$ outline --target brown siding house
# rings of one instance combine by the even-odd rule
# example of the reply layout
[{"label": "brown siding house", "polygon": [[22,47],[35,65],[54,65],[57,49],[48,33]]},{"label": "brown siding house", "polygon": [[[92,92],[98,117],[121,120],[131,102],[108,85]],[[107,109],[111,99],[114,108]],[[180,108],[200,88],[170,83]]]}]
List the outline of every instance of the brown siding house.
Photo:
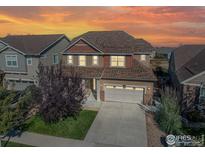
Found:
[{"label": "brown siding house", "polygon": [[177,89],[179,101],[182,102],[182,106],[186,107],[188,104],[193,103],[199,103],[199,102],[204,100],[205,94],[205,87],[204,89],[205,81],[205,60],[204,62],[205,56],[205,45],[184,45],[174,50],[174,51],[171,56],[170,61],[169,74],[174,87]]},{"label": "brown siding house", "polygon": [[[85,79],[87,87],[95,94],[97,100],[105,101],[120,102],[135,103],[152,104],[153,88],[153,84],[156,80],[151,68],[149,66],[149,56],[152,54],[153,48],[149,43],[142,39],[137,39],[127,33],[123,31],[92,31],[81,35],[73,39],[63,54],[63,61],[65,72],[69,73],[72,65],[81,75]],[[144,55],[141,58],[140,55]]]}]

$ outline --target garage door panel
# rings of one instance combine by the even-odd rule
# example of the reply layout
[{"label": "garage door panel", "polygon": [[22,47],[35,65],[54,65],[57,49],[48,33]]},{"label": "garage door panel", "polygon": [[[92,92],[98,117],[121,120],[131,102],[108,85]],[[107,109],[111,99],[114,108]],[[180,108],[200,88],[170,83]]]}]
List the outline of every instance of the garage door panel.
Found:
[{"label": "garage door panel", "polygon": [[142,103],[143,101],[143,90],[141,89],[137,89],[139,90],[132,88],[129,87],[128,89],[125,88],[119,89],[113,86],[105,86],[105,100],[108,101],[121,102],[138,103]]}]

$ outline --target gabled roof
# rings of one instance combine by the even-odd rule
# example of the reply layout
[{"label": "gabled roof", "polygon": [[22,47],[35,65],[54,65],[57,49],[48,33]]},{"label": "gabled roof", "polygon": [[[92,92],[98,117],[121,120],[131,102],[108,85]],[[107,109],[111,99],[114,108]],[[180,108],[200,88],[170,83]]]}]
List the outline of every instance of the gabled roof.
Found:
[{"label": "gabled roof", "polygon": [[179,81],[181,82],[190,78],[204,71],[205,71],[205,45],[184,45],[174,50],[173,54],[176,73],[177,76]]},{"label": "gabled roof", "polygon": [[19,50],[27,55],[38,55],[50,46],[56,42],[63,37],[65,37],[65,35],[63,34],[50,34],[46,35],[9,35],[3,38],[0,40],[11,46]]},{"label": "gabled roof", "polygon": [[137,39],[127,33],[123,31],[90,31],[88,32],[83,34],[77,37],[72,40],[70,45],[69,45],[68,49],[74,45],[77,41],[81,39],[85,40],[95,47],[96,48],[104,53],[128,53],[143,52],[143,51],[147,52],[148,50],[150,53],[153,48],[150,43],[142,39]]}]

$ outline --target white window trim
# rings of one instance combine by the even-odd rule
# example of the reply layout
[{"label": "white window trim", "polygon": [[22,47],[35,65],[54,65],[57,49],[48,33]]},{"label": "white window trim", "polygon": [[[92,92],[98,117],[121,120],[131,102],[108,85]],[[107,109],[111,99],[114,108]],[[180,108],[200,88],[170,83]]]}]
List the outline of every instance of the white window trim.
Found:
[{"label": "white window trim", "polygon": [[[17,68],[18,68],[18,60],[17,55],[5,55],[6,65],[6,67]],[[8,63],[8,57],[11,57],[9,56],[14,56],[16,59],[16,66],[14,66],[8,65],[7,61]]]},{"label": "white window trim", "polygon": [[[73,56],[72,55],[68,55],[67,58],[67,64],[72,65],[73,63]],[[72,59],[70,59],[70,58],[71,58]],[[71,60],[71,63],[70,61]]]},{"label": "white window trim", "polygon": [[[86,56],[79,56],[78,58],[78,62],[79,66],[86,66]],[[83,57],[85,58],[85,65],[81,65],[80,62],[80,58]]]},{"label": "white window trim", "polygon": [[[32,63],[32,58],[27,58],[27,65],[30,65],[31,67]],[[28,62],[30,59],[31,63],[29,64]]]},{"label": "white window trim", "polygon": [[[52,61],[53,59],[53,64],[59,64],[59,56],[58,54],[53,54]],[[57,57],[57,62],[54,62],[54,56],[57,56],[58,58]]]},{"label": "white window trim", "polygon": [[[124,56],[110,56],[110,67],[125,67],[126,61],[126,57]],[[117,57],[117,64],[118,62],[118,57],[124,57],[124,62],[123,66],[118,66],[118,63],[117,66],[112,66],[112,57]]]},{"label": "white window trim", "polygon": [[[146,55],[140,55],[140,60],[142,61],[146,61]],[[143,57],[143,58],[142,59],[142,57]]]},{"label": "white window trim", "polygon": [[[92,56],[92,65],[100,65],[99,64],[99,57],[97,56]],[[95,59],[93,58],[96,57],[97,57],[96,61],[97,59],[97,63],[95,64],[94,63]]]}]

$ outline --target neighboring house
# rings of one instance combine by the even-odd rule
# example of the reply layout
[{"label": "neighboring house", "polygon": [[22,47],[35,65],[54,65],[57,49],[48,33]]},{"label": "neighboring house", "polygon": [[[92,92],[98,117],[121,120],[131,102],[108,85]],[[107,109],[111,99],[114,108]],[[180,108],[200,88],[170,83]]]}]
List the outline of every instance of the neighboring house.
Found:
[{"label": "neighboring house", "polygon": [[178,98],[182,101],[183,99],[184,106],[188,105],[185,103],[190,103],[190,101],[192,101],[191,103],[195,103],[195,101],[204,101],[205,95],[205,45],[184,45],[180,47],[176,49],[175,49],[171,56],[170,63],[169,71],[171,79],[175,88],[177,89],[178,93]]},{"label": "neighboring house", "polygon": [[50,35],[9,35],[5,37],[0,40],[0,70],[3,70],[6,74],[4,80],[4,84],[8,89],[21,90],[25,89],[28,86],[34,84],[38,84],[37,75],[38,66],[40,62],[45,65],[58,64],[60,60],[61,52],[68,46],[70,41],[65,35],[61,34],[54,34]]},{"label": "neighboring house", "polygon": [[155,57],[158,58],[164,58],[168,60],[170,59],[171,55],[171,54],[175,48],[167,47],[156,47],[155,50]]},{"label": "neighboring house", "polygon": [[149,65],[150,63],[150,55],[152,54],[153,48],[149,43],[142,39],[137,39],[127,33],[123,31],[92,31],[83,34],[79,36],[72,40],[70,44],[63,54],[63,63],[65,66],[65,71],[70,74],[70,69],[74,67],[81,75],[85,80],[86,87],[91,89],[93,93],[97,100],[119,102],[120,102],[152,104],[153,89],[153,85],[156,79]]}]

